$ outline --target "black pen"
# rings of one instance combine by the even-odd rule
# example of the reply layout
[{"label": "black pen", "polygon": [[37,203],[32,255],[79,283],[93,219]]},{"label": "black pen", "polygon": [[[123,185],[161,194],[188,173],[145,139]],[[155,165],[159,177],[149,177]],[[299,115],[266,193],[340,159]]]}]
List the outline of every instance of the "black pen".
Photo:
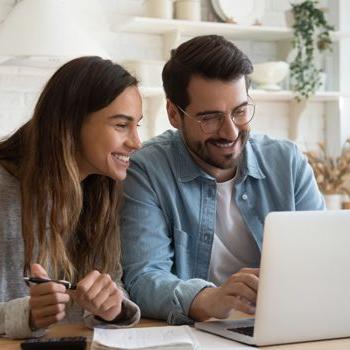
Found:
[{"label": "black pen", "polygon": [[30,283],[38,284],[52,282],[61,284],[65,286],[67,288],[65,289],[69,289],[73,290],[76,289],[76,285],[73,284],[68,281],[64,280],[59,280],[49,279],[37,277],[26,276],[22,278],[24,279],[24,280],[27,285],[30,286]]}]

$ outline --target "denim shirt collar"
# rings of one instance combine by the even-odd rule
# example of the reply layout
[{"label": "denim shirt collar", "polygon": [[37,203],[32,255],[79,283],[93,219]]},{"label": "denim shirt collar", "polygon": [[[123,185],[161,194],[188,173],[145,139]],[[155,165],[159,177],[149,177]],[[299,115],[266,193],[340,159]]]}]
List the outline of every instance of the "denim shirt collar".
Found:
[{"label": "denim shirt collar", "polygon": [[181,182],[189,182],[199,177],[201,177],[210,180],[216,180],[204,171],[195,163],[190,154],[186,146],[183,138],[183,134],[178,130],[176,133],[176,141],[178,148],[178,152],[176,155],[176,161],[177,165],[175,169],[177,179]]},{"label": "denim shirt collar", "polygon": [[254,142],[250,137],[246,144],[244,152],[245,173],[244,175],[250,176],[257,179],[262,179],[266,177],[259,164],[254,150],[253,143]]},{"label": "denim shirt collar", "polygon": [[[180,182],[188,182],[200,177],[210,180],[215,180],[215,178],[208,174],[204,171],[195,163],[190,154],[184,142],[183,136],[181,132],[177,130],[176,135],[176,141],[178,145],[178,152],[176,158],[177,165],[175,170],[177,177]],[[265,178],[265,175],[261,169],[258,163],[252,144],[251,144],[253,140],[249,139],[245,147],[243,164],[241,177],[242,175],[244,179],[247,175],[253,177],[257,179],[261,179]]]}]

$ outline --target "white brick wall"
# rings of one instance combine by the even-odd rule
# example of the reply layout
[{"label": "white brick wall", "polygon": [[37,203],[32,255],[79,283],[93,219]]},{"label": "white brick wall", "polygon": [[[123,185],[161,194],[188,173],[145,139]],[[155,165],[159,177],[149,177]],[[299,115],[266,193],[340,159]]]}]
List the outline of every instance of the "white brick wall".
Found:
[{"label": "white brick wall", "polygon": [[[163,43],[161,37],[156,35],[121,33],[115,33],[109,32],[109,25],[117,20],[117,16],[121,14],[136,15],[144,15],[143,0],[70,0],[79,10],[79,18],[93,36],[97,33],[93,29],[98,26],[101,33],[97,38],[115,60],[119,62],[129,59],[162,59]],[[0,66],[0,137],[10,133],[30,117],[37,97],[43,85],[52,73],[52,70]],[[280,137],[288,137],[288,103],[271,103],[259,101],[257,114],[252,127],[257,131],[268,133],[273,136]],[[308,148],[313,146],[324,138],[323,104],[317,103],[309,107],[309,117],[301,121],[305,127],[305,134],[300,136],[300,142],[306,144]],[[276,43],[252,42],[235,42],[238,46],[248,54],[254,63],[277,59],[278,54]],[[266,10],[263,19],[264,24],[275,25],[284,25],[284,11],[289,5],[289,0],[266,0]],[[153,116],[157,123],[151,130],[152,134],[161,132],[169,126],[165,113],[165,108],[159,116]],[[0,21],[6,17],[9,11],[16,1],[12,0],[0,0]],[[212,20],[217,17],[211,12],[210,0],[202,0],[202,18]],[[150,136],[144,127],[142,134],[146,137]],[[146,120],[144,125],[149,126],[150,120]],[[149,118],[146,109],[145,116]],[[149,104],[146,100],[145,107]]]},{"label": "white brick wall", "polygon": [[0,137],[4,136],[14,131],[19,126],[25,122],[31,115],[39,93],[50,75],[52,74],[52,70],[37,69],[21,67],[11,67],[13,66],[3,67],[0,66]]}]

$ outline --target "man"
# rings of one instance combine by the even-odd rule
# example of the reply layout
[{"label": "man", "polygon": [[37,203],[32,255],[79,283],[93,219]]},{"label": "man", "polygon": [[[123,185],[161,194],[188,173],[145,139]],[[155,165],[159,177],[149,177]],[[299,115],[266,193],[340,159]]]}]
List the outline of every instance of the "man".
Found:
[{"label": "man", "polygon": [[170,122],[177,131],[168,131],[146,143],[143,148],[133,156],[129,173],[125,185],[125,201],[121,222],[125,284],[132,298],[141,307],[143,317],[166,319],[171,324],[191,323],[195,320],[205,320],[211,317],[226,318],[232,309],[254,314],[259,278],[259,267],[264,218],[270,211],[316,210],[324,208],[323,199],[319,192],[310,167],[295,145],[288,141],[278,141],[267,137],[250,135],[250,122],[254,115],[255,107],[247,92],[247,76],[253,69],[251,62],[237,47],[220,36],[211,35],[194,38],[182,44],[173,53],[163,70],[163,82],[167,100],[167,111]]}]

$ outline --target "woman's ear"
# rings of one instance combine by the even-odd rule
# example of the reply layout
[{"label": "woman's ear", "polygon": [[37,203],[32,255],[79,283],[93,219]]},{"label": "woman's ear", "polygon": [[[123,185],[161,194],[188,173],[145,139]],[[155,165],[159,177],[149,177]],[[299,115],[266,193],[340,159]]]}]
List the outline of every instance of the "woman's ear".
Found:
[{"label": "woman's ear", "polygon": [[181,117],[178,109],[173,102],[172,102],[168,99],[167,98],[166,110],[167,108],[168,117],[170,124],[175,128],[181,130],[182,128],[182,119]]}]

